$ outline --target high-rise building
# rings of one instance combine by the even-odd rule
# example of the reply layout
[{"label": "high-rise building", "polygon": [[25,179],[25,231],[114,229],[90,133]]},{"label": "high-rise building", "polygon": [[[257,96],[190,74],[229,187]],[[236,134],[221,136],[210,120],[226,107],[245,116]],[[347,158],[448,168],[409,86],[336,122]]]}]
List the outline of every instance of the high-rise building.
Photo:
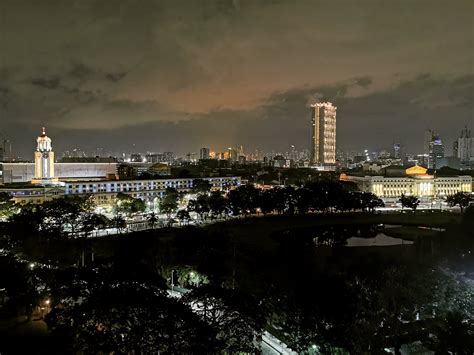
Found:
[{"label": "high-rise building", "polygon": [[428,168],[431,169],[436,169],[437,167],[437,161],[445,157],[444,150],[444,146],[442,141],[440,137],[436,135],[434,135],[432,140],[430,141],[429,148],[429,155]]},{"label": "high-rise building", "polygon": [[430,142],[433,140],[434,134],[432,130],[428,129],[429,130],[425,130],[424,134],[423,147],[423,154],[428,155],[429,155],[430,149]]},{"label": "high-rise building", "polygon": [[143,162],[143,159],[140,153],[132,153],[130,156],[130,161],[133,162]]},{"label": "high-rise building", "polygon": [[163,152],[163,161],[168,163],[169,164],[173,164],[176,158],[174,153],[172,152]]},{"label": "high-rise building", "polygon": [[452,156],[457,158],[459,154],[459,145],[458,140],[455,140],[453,143],[453,150],[452,148],[453,153]]},{"label": "high-rise building", "polygon": [[397,158],[401,158],[402,145],[399,143],[394,143],[393,146],[393,157]]},{"label": "high-rise building", "polygon": [[204,147],[200,149],[200,159],[202,160],[206,160],[210,159],[210,150],[211,149],[207,148]]},{"label": "high-rise building", "polygon": [[52,149],[51,139],[47,136],[45,132],[45,128],[43,126],[42,130],[42,134],[37,138],[37,148],[34,154],[35,160],[35,172],[33,180],[32,178],[32,183],[41,184],[51,184],[58,181],[55,177],[54,160],[54,153]]},{"label": "high-rise building", "polygon": [[461,134],[457,141],[457,155],[456,155],[460,160],[462,162],[469,162],[474,156],[474,146],[473,137],[471,137],[471,133],[466,126],[461,132]]},{"label": "high-rise building", "polygon": [[233,161],[237,161],[238,159],[238,152],[235,148],[229,147],[226,153],[227,153],[227,160]]},{"label": "high-rise building", "polygon": [[338,109],[329,102],[311,104],[312,112],[312,148],[311,161],[313,165],[328,166],[334,166],[336,162],[336,110]]}]

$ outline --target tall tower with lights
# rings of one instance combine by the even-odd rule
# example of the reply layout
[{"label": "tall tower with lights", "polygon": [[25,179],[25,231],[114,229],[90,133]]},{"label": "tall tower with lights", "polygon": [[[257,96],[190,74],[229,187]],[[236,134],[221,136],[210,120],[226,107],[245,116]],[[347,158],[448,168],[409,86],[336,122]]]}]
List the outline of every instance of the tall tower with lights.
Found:
[{"label": "tall tower with lights", "polygon": [[54,163],[54,153],[52,150],[51,139],[47,136],[45,132],[45,128],[43,126],[42,130],[42,134],[37,138],[37,148],[34,154],[35,160],[35,176],[32,181],[32,183],[39,184],[44,184],[44,185],[56,183],[59,179],[55,178]]},{"label": "tall tower with lights", "polygon": [[336,113],[337,107],[333,106],[330,102],[311,104],[312,112],[312,142],[311,161],[313,165],[324,167],[335,167],[336,161]]}]

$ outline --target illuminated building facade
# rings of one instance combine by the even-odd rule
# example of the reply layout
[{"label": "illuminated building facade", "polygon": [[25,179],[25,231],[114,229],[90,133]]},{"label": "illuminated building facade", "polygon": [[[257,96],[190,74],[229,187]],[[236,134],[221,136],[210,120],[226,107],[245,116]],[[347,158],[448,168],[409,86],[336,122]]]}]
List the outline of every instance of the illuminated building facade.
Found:
[{"label": "illuminated building facade", "polygon": [[336,162],[336,110],[338,109],[329,102],[311,104],[312,112],[312,140],[311,163],[316,166],[330,167],[335,166]]},{"label": "illuminated building facade", "polygon": [[51,139],[47,136],[45,132],[45,128],[43,126],[42,130],[42,134],[37,138],[37,148],[34,154],[35,162],[35,169],[34,178],[32,179],[32,183],[45,185],[52,184],[59,180],[55,177],[55,170],[54,153],[52,150],[52,143]]},{"label": "illuminated building facade", "polygon": [[443,143],[440,137],[438,136],[433,136],[433,137],[429,144],[429,153],[428,168],[431,169],[437,169],[437,162],[445,156],[445,152]]},{"label": "illuminated building facade", "polygon": [[[34,186],[21,188],[12,188],[7,186],[0,188],[0,192],[7,192],[12,196],[15,202],[23,204],[31,202],[34,203],[41,203],[57,197],[75,195],[92,195],[96,203],[101,206],[113,204],[116,198],[117,193],[122,193],[127,194],[135,198],[139,198],[147,202],[157,202],[157,199],[163,197],[167,188],[174,188],[180,192],[188,192],[193,188],[194,178],[185,178],[181,179],[168,179],[136,180],[70,181],[62,184],[53,188],[39,188]],[[216,177],[200,178],[209,182],[211,186],[211,190],[227,190],[241,185],[241,177],[231,176],[233,177]]]},{"label": "illuminated building facade", "polygon": [[381,198],[388,199],[399,199],[402,194],[416,196],[422,199],[424,198],[445,197],[460,192],[472,193],[472,184],[473,180],[471,176],[436,177],[432,175],[427,174],[427,169],[420,166],[414,166],[405,170],[405,176],[394,177],[390,176],[355,176],[342,174],[340,179],[344,181],[351,181],[357,184],[361,191],[373,193]]}]

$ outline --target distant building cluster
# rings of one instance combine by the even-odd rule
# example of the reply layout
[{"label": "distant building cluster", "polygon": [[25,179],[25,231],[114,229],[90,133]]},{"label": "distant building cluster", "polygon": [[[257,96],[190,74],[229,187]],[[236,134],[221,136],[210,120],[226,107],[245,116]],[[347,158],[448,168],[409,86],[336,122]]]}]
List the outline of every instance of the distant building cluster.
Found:
[{"label": "distant building cluster", "polygon": [[[40,185],[51,185],[57,182],[117,180],[160,179],[172,177],[173,168],[194,169],[201,169],[209,174],[227,169],[249,165],[255,165],[280,169],[306,168],[324,171],[342,170],[370,176],[371,181],[381,172],[394,165],[404,169],[415,166],[425,167],[430,171],[426,176],[436,176],[438,171],[444,168],[463,170],[474,170],[474,141],[470,131],[467,126],[463,128],[453,145],[452,155],[448,155],[441,135],[427,128],[419,137],[420,152],[409,154],[401,140],[394,141],[381,150],[343,151],[337,148],[337,107],[330,102],[316,102],[310,106],[310,120],[307,116],[309,149],[304,149],[305,143],[298,147],[292,144],[284,151],[246,151],[242,145],[238,146],[231,145],[226,149],[219,151],[205,145],[195,152],[189,152],[183,156],[178,156],[173,152],[139,152],[135,151],[114,155],[102,148],[97,148],[94,155],[89,155],[79,148],[74,148],[62,153],[62,158],[56,162],[50,138],[46,136],[45,129],[37,139],[37,148],[34,154],[34,162],[16,162],[12,158],[10,141],[1,136],[0,155],[0,184],[25,183],[30,182]],[[421,191],[411,187],[412,191]],[[413,182],[412,175],[409,182]]]},{"label": "distant building cluster", "polygon": [[[18,163],[14,162],[0,163],[0,191],[6,192],[13,196],[14,200],[19,203],[38,203],[61,196],[91,194],[99,205],[107,205],[113,203],[118,193],[124,193],[144,200],[149,203],[155,203],[157,198],[162,197],[167,188],[174,188],[179,191],[186,192],[193,188],[194,179],[190,178],[173,179],[162,177],[170,174],[170,168],[168,164],[149,162],[120,162],[114,161],[108,162],[84,161],[85,157],[67,158],[76,162],[55,163],[51,139],[47,136],[44,127],[42,133],[37,140],[37,148],[34,154],[35,163]],[[210,183],[212,189],[227,189],[241,185],[241,177],[234,176],[216,177],[202,177]],[[148,179],[134,179],[146,173]]]},{"label": "distant building cluster", "polygon": [[392,150],[387,150],[373,151],[365,150],[361,152],[354,151],[346,152],[338,152],[337,157],[337,166],[344,169],[356,169],[358,168],[371,169],[381,168],[392,165],[408,166],[417,165],[423,166],[433,171],[436,171],[443,168],[450,168],[458,170],[474,170],[474,145],[473,138],[469,129],[465,127],[453,144],[452,154],[448,155],[445,143],[443,141],[441,135],[430,130],[425,130],[423,134],[423,151],[415,154],[408,154],[403,144],[398,142],[393,143]]}]

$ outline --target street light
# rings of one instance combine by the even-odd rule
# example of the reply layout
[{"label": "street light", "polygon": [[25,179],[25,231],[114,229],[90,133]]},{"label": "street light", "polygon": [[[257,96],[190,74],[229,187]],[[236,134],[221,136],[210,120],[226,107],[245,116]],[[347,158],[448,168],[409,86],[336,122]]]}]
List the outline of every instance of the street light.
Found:
[{"label": "street light", "polygon": [[174,290],[174,269],[172,269],[171,272],[171,289],[173,293]]}]

